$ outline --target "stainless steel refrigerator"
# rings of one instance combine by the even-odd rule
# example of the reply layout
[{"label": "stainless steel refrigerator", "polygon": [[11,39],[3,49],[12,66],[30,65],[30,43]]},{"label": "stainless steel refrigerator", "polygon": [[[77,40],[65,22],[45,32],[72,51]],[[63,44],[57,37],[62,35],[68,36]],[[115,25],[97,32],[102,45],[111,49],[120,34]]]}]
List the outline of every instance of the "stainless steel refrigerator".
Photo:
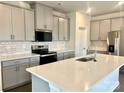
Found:
[{"label": "stainless steel refrigerator", "polygon": [[[114,55],[120,56],[124,56],[124,31],[114,31],[112,32],[113,31],[109,32],[108,31],[107,42],[108,53]],[[124,65],[120,70],[120,72],[123,72],[124,74]]]}]

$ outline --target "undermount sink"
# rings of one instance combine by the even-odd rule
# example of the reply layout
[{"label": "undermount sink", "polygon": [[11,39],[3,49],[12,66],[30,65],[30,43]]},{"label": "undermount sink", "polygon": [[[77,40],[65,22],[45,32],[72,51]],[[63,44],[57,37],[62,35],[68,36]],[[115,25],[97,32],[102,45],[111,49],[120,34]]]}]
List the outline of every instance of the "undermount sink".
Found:
[{"label": "undermount sink", "polygon": [[86,58],[82,58],[76,59],[77,61],[86,62],[93,60],[94,60],[94,58],[88,57]]}]

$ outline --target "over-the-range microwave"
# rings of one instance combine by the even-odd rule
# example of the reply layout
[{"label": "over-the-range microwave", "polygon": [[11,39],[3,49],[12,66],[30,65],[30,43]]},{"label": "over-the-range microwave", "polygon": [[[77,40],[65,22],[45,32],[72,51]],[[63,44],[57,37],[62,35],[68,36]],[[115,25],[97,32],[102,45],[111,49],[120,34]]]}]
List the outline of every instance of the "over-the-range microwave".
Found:
[{"label": "over-the-range microwave", "polygon": [[39,31],[35,31],[35,41],[43,42],[52,41],[52,32],[45,32]]}]

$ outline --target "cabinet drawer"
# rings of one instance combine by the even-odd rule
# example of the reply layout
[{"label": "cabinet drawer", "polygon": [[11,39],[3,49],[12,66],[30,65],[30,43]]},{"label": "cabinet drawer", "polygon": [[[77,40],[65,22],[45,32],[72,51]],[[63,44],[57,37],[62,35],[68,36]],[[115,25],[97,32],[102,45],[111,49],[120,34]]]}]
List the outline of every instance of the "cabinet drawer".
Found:
[{"label": "cabinet drawer", "polygon": [[14,60],[10,61],[5,61],[1,62],[3,63],[3,66],[7,66],[16,65],[16,61]]},{"label": "cabinet drawer", "polygon": [[63,60],[64,58],[64,54],[62,53],[57,53],[57,60]]},{"label": "cabinet drawer", "polygon": [[27,59],[21,59],[8,61],[3,61],[2,64],[3,62],[3,66],[7,66],[19,64],[26,63],[30,62],[29,61],[28,57]]}]

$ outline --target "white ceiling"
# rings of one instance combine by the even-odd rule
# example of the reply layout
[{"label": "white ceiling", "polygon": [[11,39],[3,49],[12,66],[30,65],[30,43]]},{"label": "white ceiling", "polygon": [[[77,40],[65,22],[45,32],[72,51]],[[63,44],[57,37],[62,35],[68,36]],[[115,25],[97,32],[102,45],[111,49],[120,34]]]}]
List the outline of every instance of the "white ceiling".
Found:
[{"label": "white ceiling", "polygon": [[[61,10],[65,12],[80,11],[85,12],[85,14],[89,6],[92,10],[91,13],[91,15],[96,15],[108,13],[113,12],[120,11],[120,6],[117,6],[118,1],[40,1],[38,2],[48,6],[53,7],[53,8]],[[124,8],[122,5],[121,10],[124,10]],[[61,3],[61,5],[58,5],[58,3]]]}]

